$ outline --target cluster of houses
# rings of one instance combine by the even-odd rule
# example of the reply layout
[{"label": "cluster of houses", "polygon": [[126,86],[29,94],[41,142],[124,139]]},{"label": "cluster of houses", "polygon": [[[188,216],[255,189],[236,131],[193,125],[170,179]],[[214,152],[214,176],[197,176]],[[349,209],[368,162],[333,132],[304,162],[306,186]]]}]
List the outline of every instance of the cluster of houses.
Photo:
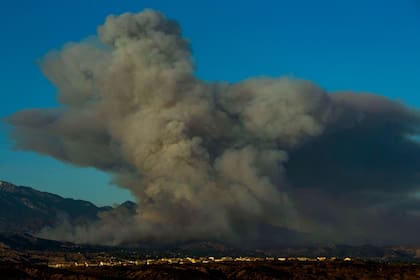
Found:
[{"label": "cluster of houses", "polygon": [[[154,259],[136,260],[110,261],[88,262],[74,262],[62,263],[48,264],[49,267],[59,268],[70,267],[86,267],[119,266],[131,266],[148,265],[171,264],[199,264],[197,263],[206,264],[210,263],[233,262],[257,262],[268,261],[272,262],[277,261],[282,262],[289,261],[293,261],[312,262],[333,261],[338,259],[335,257],[318,257],[314,258],[302,257],[229,257],[227,256],[219,258],[211,257],[203,257],[195,258],[191,257],[179,258],[166,258]],[[352,261],[351,257],[347,257],[341,260],[345,261]]]}]

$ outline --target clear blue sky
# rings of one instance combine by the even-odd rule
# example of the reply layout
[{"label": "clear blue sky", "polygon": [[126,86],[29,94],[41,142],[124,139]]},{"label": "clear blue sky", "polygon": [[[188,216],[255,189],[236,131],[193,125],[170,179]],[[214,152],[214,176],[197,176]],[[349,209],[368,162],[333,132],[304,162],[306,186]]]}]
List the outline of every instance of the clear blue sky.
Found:
[{"label": "clear blue sky", "polygon": [[[329,90],[347,90],[372,92],[400,100],[415,107],[420,107],[420,0],[358,0],[348,1],[326,0],[262,0],[252,1],[134,0],[75,0],[71,1],[43,0],[1,1],[0,14],[1,42],[0,46],[1,88],[0,119],[20,109],[56,106],[55,89],[40,73],[35,61],[52,49],[58,49],[68,41],[79,41],[95,33],[98,25],[103,24],[106,15],[140,11],[145,8],[157,9],[180,22],[185,36],[191,40],[197,64],[197,75],[206,80],[221,80],[233,82],[254,76],[272,76],[289,75],[312,80]],[[109,184],[109,176],[92,169],[80,169],[34,153],[10,150],[11,143],[7,138],[7,128],[2,124],[0,128],[0,180],[5,180],[70,197],[88,199],[100,205],[123,201],[130,198],[129,193]]]}]

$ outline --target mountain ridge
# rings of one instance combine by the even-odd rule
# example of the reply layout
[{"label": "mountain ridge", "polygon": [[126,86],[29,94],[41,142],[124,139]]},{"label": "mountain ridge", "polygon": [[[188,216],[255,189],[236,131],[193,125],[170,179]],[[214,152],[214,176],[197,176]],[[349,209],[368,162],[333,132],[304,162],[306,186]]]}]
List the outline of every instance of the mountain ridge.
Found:
[{"label": "mountain ridge", "polygon": [[[75,225],[91,222],[97,220],[100,213],[112,210],[113,208],[109,206],[98,207],[94,203],[84,200],[62,197],[56,194],[37,190],[33,188],[25,186],[19,186],[6,181],[0,180],[0,231],[22,232],[35,233],[46,227],[53,227],[65,220]],[[122,204],[115,207],[128,207],[132,211],[136,204],[132,202],[127,201]]]}]

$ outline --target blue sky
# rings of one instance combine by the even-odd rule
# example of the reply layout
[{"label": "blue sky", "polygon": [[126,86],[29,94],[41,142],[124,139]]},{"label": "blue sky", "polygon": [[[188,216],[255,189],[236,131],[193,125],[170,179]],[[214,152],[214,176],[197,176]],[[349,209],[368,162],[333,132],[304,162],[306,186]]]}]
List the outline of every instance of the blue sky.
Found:
[{"label": "blue sky", "polygon": [[[181,24],[185,36],[191,40],[197,66],[197,74],[200,78],[213,81],[220,80],[233,82],[256,76],[274,76],[289,75],[312,80],[328,90],[348,90],[378,93],[403,102],[415,107],[420,107],[420,1],[412,0],[370,0],[338,1],[334,0],[256,1],[190,1],[105,0],[41,1],[23,0],[17,1],[3,1],[0,5],[0,23],[3,41],[0,45],[1,80],[1,96],[0,119],[20,109],[56,106],[55,89],[41,73],[35,62],[52,49],[58,49],[68,41],[78,41],[95,34],[97,26],[103,23],[107,15],[141,11],[145,8],[153,8],[161,11]],[[109,176],[92,169],[74,167],[31,152],[13,151],[7,136],[7,128],[3,123],[0,127],[0,179],[23,185],[28,185],[65,196],[90,200],[101,205],[124,201],[130,198],[129,193],[109,184]]]}]

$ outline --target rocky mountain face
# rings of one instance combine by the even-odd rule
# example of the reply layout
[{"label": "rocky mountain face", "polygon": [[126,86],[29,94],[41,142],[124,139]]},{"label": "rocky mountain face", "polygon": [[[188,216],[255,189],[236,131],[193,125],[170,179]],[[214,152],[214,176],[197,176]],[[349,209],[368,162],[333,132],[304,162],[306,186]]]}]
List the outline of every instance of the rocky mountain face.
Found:
[{"label": "rocky mountain face", "polygon": [[[97,219],[100,212],[113,210],[113,207],[98,207],[91,202],[66,198],[53,194],[39,191],[29,187],[17,186],[8,182],[0,181],[0,232],[24,232],[35,233],[45,227],[54,227],[64,220],[74,225],[88,223]],[[131,212],[136,207],[135,203],[127,202],[118,207],[127,207]]]}]

